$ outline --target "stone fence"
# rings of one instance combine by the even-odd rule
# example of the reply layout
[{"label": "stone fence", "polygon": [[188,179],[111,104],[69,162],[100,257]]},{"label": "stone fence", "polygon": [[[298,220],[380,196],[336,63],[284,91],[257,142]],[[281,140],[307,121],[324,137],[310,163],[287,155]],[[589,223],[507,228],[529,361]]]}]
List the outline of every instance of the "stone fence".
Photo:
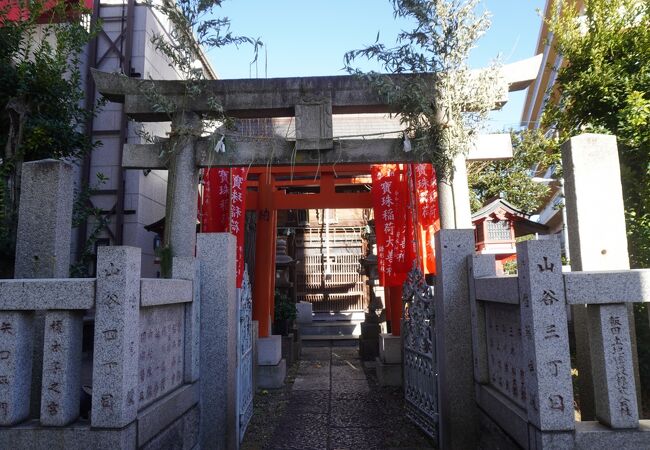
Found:
[{"label": "stone fence", "polygon": [[[524,448],[575,448],[579,449],[618,448],[623,449],[650,448],[650,421],[639,420],[627,303],[650,301],[650,270],[583,272],[562,272],[559,242],[546,240],[517,243],[518,276],[496,276],[493,255],[468,256],[468,264],[476,401],[480,410],[482,427],[503,443],[514,443]],[[575,419],[567,314],[569,305],[588,305],[588,331],[592,341],[591,360],[594,383],[597,421],[580,421]]]},{"label": "stone fence", "polygon": [[[73,448],[122,449],[149,448],[234,448],[238,447],[236,394],[237,358],[237,290],[235,284],[235,238],[227,233],[201,234],[197,241],[197,257],[173,257],[171,279],[141,279],[141,249],[129,246],[98,247],[96,278],[68,279],[72,206],[72,166],[61,161],[47,160],[24,164],[14,280],[0,280],[0,448],[69,449]],[[79,416],[84,409],[89,418]]]},{"label": "stone fence", "polygon": [[[98,252],[97,279],[21,279],[0,281],[0,426],[14,426],[30,418],[30,381],[32,377],[32,357],[35,338],[34,327],[44,324],[41,354],[42,370],[38,419],[0,432],[0,447],[45,448],[60,442],[77,443],[89,447],[131,448],[145,444],[174,422],[185,434],[183,439],[192,447],[198,440],[198,323],[196,263],[192,258],[174,258],[173,265],[174,279],[140,279],[140,249],[131,247],[101,247]],[[94,308],[95,325],[94,340],[92,351],[92,397],[90,421],[66,427],[79,419],[82,369],[82,344],[83,312]],[[44,323],[33,320],[35,311],[43,311]]]}]

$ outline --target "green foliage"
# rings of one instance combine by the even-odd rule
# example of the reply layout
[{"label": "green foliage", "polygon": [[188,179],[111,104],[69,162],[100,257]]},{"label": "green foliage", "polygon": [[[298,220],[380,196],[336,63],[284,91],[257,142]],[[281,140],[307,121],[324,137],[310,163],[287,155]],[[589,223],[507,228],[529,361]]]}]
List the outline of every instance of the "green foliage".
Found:
[{"label": "green foliage", "polygon": [[[401,123],[406,126],[406,136],[410,139],[412,148],[421,160],[433,162],[439,172],[449,174],[455,155],[467,152],[488,112],[493,108],[500,93],[497,67],[472,73],[467,66],[468,54],[489,27],[489,18],[487,12],[479,16],[475,13],[479,0],[392,0],[395,17],[406,18],[415,22],[415,29],[398,33],[394,48],[379,42],[379,32],[375,43],[365,48],[348,52],[344,58],[347,71],[362,76],[370,80],[380,95],[384,96],[399,114]],[[380,75],[376,73],[364,74],[352,65],[357,58],[364,58],[378,61],[387,74],[411,74],[407,79],[397,82],[394,78]]]},{"label": "green foliage", "polygon": [[510,261],[506,261],[503,265],[503,271],[505,275],[516,275],[518,272],[517,260],[512,260]]},{"label": "green foliage", "polygon": [[[160,2],[151,0],[147,0],[147,4],[161,13],[170,21],[169,33],[154,33],[150,40],[157,51],[166,58],[170,67],[179,73],[185,81],[184,103],[201,98],[210,105],[212,112],[210,117],[204,117],[200,129],[192,127],[185,129],[179,125],[175,126],[174,133],[178,135],[192,135],[203,134],[207,131],[212,132],[220,127],[227,129],[233,128],[234,120],[226,114],[218,99],[207,90],[202,82],[205,78],[201,60],[205,59],[204,52],[229,45],[239,46],[244,44],[253,46],[254,52],[253,62],[257,60],[258,50],[263,44],[259,38],[235,35],[230,31],[230,20],[226,17],[217,17],[217,8],[221,7],[224,0],[164,0]],[[177,108],[177,102],[173,102],[154,89],[145,89],[144,93],[156,111],[167,113],[171,119]],[[215,145],[221,137],[213,132],[212,138]],[[166,152],[173,153],[176,148],[166,147]]]},{"label": "green foliage", "polygon": [[562,141],[582,132],[598,132],[616,135],[618,140],[631,261],[634,267],[650,267],[650,57],[650,2],[633,0],[586,0],[584,16],[580,18],[574,1],[559,1],[562,10],[548,22],[554,36],[554,44],[566,62],[559,70],[556,85],[558,102],[548,107],[543,118],[544,125],[556,127]]},{"label": "green foliage", "polygon": [[[538,130],[526,130],[519,132],[510,132],[513,144],[513,157],[510,159],[468,163],[468,181],[470,188],[471,203],[473,212],[480,209],[486,202],[495,197],[503,198],[526,213],[532,213],[540,207],[549,191],[547,184],[533,180],[531,167],[547,168],[551,166],[559,167],[561,160],[560,150],[556,140],[547,138]],[[556,171],[554,176],[559,176],[561,171]]]},{"label": "green foliage", "polygon": [[[8,18],[9,9],[16,2],[8,2],[0,11],[0,126],[0,144],[4,150],[0,162],[0,269],[3,274],[10,274],[15,246],[16,223],[21,182],[20,176],[23,162],[47,158],[75,158],[88,152],[97,145],[85,135],[83,127],[90,113],[83,108],[84,92],[81,85],[80,60],[81,52],[93,35],[82,22],[81,18],[88,13],[79,3],[62,1],[52,5],[43,0],[18,3],[28,9],[28,14],[22,20],[13,21]],[[38,24],[37,20],[42,17],[47,4],[47,18],[65,18],[58,23],[53,19],[50,23]]]},{"label": "green foliage", "polygon": [[650,385],[650,346],[646,344],[650,341],[650,333],[648,303],[634,303],[634,314],[636,330],[638,358],[642,390],[642,403],[644,406],[644,414],[643,418],[647,418],[650,404],[650,389],[646,388]]},{"label": "green foliage", "polygon": [[276,321],[281,320],[291,321],[295,320],[297,316],[297,312],[295,304],[289,298],[283,291],[276,289],[275,292],[274,302],[275,306],[274,316]]},{"label": "green foliage", "polygon": [[[199,59],[204,49],[208,50],[229,45],[236,45],[249,44],[254,46],[256,60],[258,48],[262,45],[261,40],[243,36],[233,35],[230,29],[230,20],[226,17],[216,17],[216,8],[220,8],[224,0],[164,0],[160,2],[149,1],[148,4],[166,16],[171,21],[170,40],[165,34],[154,34],[151,41],[157,49],[168,58],[171,67],[182,72],[184,79],[203,79],[202,71],[195,65],[195,61]],[[198,89],[194,94],[201,94],[199,85],[190,85],[189,90]]]}]

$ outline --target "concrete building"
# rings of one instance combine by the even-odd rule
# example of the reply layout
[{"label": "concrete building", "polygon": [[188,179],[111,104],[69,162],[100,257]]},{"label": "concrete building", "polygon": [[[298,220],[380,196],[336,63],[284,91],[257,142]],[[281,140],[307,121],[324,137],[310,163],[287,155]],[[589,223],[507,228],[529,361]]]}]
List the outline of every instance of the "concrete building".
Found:
[{"label": "concrete building", "polygon": [[[163,136],[169,131],[169,124],[154,123],[138,125],[129,122],[123,112],[123,104],[107,102],[88,126],[88,131],[94,140],[101,141],[102,145],[94,151],[80,164],[77,182],[78,187],[87,184],[94,189],[91,199],[92,205],[100,209],[110,222],[98,232],[93,251],[100,245],[128,245],[142,248],[142,276],[153,277],[159,275],[159,267],[155,262],[155,248],[160,244],[156,233],[145,230],[144,226],[155,222],[164,216],[167,180],[167,170],[126,170],[121,167],[122,144],[144,142],[143,131],[150,135]],[[119,72],[134,78],[149,79],[182,79],[182,74],[170,66],[165,57],[157,51],[151,40],[153,36],[161,34],[171,38],[169,21],[159,12],[142,2],[134,0],[95,0],[92,13],[103,22],[102,29],[94,41],[89,44],[84,60],[86,77],[87,107],[91,108],[98,97],[90,73],[91,68],[109,72]],[[94,223],[91,219],[87,225],[79,227],[73,238],[73,261],[77,260],[83,249],[84,244],[93,231]],[[200,63],[206,79],[216,79],[216,74],[205,56],[201,54]],[[106,182],[98,185],[96,176],[100,172],[108,178]]]},{"label": "concrete building", "polygon": [[[546,22],[553,14],[554,1],[547,0],[544,10],[544,19],[541,25],[535,51],[535,55],[542,55],[542,61],[537,79],[528,89],[521,117],[521,126],[530,129],[537,129],[541,127],[541,118],[547,103],[557,101],[558,94],[554,87],[559,68],[563,63],[562,55],[558,54],[554,46],[554,37]],[[550,180],[556,168],[552,166],[533,173],[540,182],[547,183],[550,189],[548,196],[544,204],[537,213],[538,222],[548,227],[549,234],[560,234],[564,256],[569,260],[568,239],[566,227],[566,214],[564,206],[564,192],[561,180]],[[581,0],[576,1],[576,7],[582,8],[585,3]]]}]

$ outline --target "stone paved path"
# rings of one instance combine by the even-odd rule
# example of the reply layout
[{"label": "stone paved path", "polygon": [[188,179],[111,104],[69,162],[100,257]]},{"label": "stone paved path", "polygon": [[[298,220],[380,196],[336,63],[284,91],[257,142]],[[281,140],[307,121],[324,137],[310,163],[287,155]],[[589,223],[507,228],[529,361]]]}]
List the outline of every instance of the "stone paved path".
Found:
[{"label": "stone paved path", "polygon": [[[303,347],[300,361],[294,370],[295,378],[282,392],[270,392],[258,402],[253,420],[243,444],[243,448],[286,449],[416,449],[434,448],[429,440],[404,417],[401,388],[382,388],[377,385],[374,370],[364,370],[355,347]],[[273,421],[265,425],[260,423],[265,417]]]}]

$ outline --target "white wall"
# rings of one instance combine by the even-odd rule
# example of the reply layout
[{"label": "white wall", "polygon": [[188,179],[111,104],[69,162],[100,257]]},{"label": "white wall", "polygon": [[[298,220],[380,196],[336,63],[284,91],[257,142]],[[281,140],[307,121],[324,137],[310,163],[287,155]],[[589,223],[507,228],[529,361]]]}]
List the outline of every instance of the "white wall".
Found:
[{"label": "white wall", "polygon": [[[124,206],[124,244],[142,248],[142,277],[156,277],[160,267],[154,263],[154,233],[146,231],[144,227],[162,218],[165,214],[165,204],[167,180],[167,170],[154,170],[146,174],[141,170],[126,170],[124,178],[125,193]],[[150,38],[159,33],[166,33],[167,23],[158,13],[143,5],[135,5],[134,27],[131,66],[136,73],[140,73],[143,79],[178,79],[182,76],[168,64],[166,59],[155,50]],[[117,182],[119,174],[119,158],[121,147],[118,134],[121,125],[122,105],[114,103],[107,103],[94,121],[94,138],[102,141],[103,145],[93,152],[91,160],[91,184],[95,179],[95,173],[101,172],[110,179],[100,188],[106,190],[118,190]],[[121,1],[102,2],[100,16],[104,21],[104,31],[114,41],[126,27],[126,22],[119,19],[127,12]],[[105,210],[110,210],[115,204],[117,197],[112,194],[95,196],[91,199],[95,205]],[[169,130],[169,123],[142,124],[147,133],[165,137]],[[110,72],[119,71],[119,59],[114,53],[105,58],[98,69]],[[136,132],[141,124],[129,123],[127,137],[128,143],[144,143],[144,139]],[[100,36],[98,48],[98,57],[102,56],[111,46]],[[115,235],[115,216],[112,214],[110,228]],[[109,237],[110,233],[105,232],[102,237]]]}]

